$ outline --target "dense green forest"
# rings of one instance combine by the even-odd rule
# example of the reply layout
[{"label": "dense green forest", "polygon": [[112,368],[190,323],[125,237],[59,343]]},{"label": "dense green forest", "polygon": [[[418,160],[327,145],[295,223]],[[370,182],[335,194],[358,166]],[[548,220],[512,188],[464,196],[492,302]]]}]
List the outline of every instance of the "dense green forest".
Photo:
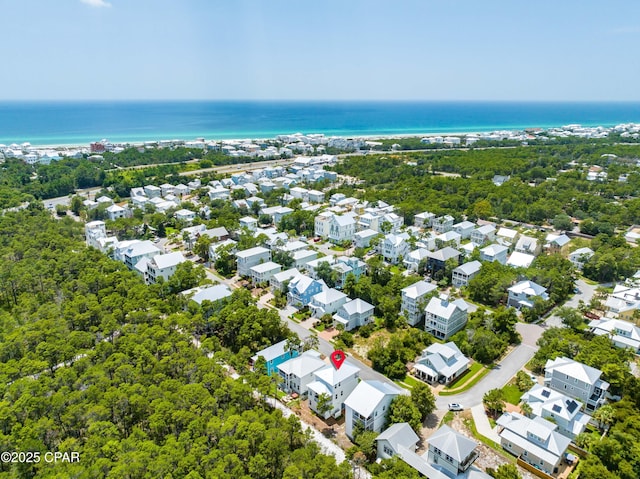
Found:
[{"label": "dense green forest", "polygon": [[[290,335],[273,311],[259,310],[246,291],[239,291],[220,305],[205,302],[202,308],[169,293],[162,286],[150,287],[122,265],[83,245],[80,224],[69,219],[53,220],[47,212],[35,207],[0,217],[0,365],[0,451],[79,452],[79,462],[52,464],[41,459],[38,463],[0,463],[0,477],[113,478],[348,478],[351,473],[348,463],[337,466],[334,459],[321,454],[317,445],[304,434],[296,417],[284,419],[280,412],[269,407],[260,396],[274,389],[266,377],[246,371],[247,360],[253,351]],[[242,376],[239,380],[229,378],[226,365],[234,366]],[[195,334],[202,342],[199,348],[194,343]]]},{"label": "dense green forest", "polygon": [[[640,155],[640,145],[599,145],[579,144],[478,150],[441,150],[414,153],[373,155],[350,157],[333,168],[339,173],[364,180],[366,191],[361,189],[362,185],[340,187],[340,191],[373,200],[382,200],[396,206],[405,219],[405,224],[412,224],[414,214],[427,210],[437,214],[450,214],[458,219],[466,214],[471,220],[497,218],[536,224],[548,222],[563,213],[581,220],[590,219],[620,226],[632,224],[640,218],[640,198],[635,197],[640,189],[640,173],[634,163]],[[587,182],[585,168],[569,165],[573,161],[580,163],[608,165],[609,182]],[[511,179],[499,187],[491,182],[494,175],[510,175]],[[629,174],[626,182],[617,182],[619,174]],[[619,157],[613,162],[602,154],[615,154]],[[441,176],[437,171],[460,176]]]}]

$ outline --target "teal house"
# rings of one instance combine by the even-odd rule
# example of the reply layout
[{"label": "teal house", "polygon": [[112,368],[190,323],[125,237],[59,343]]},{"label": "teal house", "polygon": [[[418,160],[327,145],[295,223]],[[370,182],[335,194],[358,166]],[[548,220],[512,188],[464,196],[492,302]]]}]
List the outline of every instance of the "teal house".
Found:
[{"label": "teal house", "polygon": [[266,362],[267,374],[278,373],[277,366],[290,359],[299,355],[298,351],[294,350],[286,350],[286,340],[284,340],[258,352],[251,359],[251,366],[253,367],[260,356],[264,358]]}]

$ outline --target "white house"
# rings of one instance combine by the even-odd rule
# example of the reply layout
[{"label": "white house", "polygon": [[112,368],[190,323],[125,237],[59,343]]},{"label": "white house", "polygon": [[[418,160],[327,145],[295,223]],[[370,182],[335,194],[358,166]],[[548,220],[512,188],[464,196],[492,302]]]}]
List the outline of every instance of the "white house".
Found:
[{"label": "white house", "polygon": [[605,317],[599,320],[594,320],[589,323],[590,331],[596,335],[608,336],[617,347],[631,349],[635,354],[640,354],[640,328],[629,322],[623,320],[610,318]]},{"label": "white house", "polygon": [[378,250],[385,260],[396,265],[400,259],[405,257],[409,252],[409,245],[407,241],[410,236],[406,233],[395,234],[391,233],[386,235],[382,241],[378,245]]},{"label": "white house", "polygon": [[341,413],[343,403],[356,387],[358,383],[360,370],[359,368],[345,361],[340,368],[336,369],[332,366],[327,366],[314,372],[313,375],[313,381],[307,384],[310,409],[319,414],[318,405],[318,401],[323,395],[327,395],[330,399],[330,408],[324,415],[325,419],[331,416],[338,417]]},{"label": "white house", "polygon": [[306,395],[308,390],[306,386],[314,380],[313,373],[328,366],[321,358],[319,352],[313,350],[309,350],[294,358],[288,360],[277,366],[278,372],[283,380],[280,386],[286,393],[296,393],[301,396]]},{"label": "white house", "polygon": [[328,211],[326,211],[319,214],[315,217],[314,224],[314,230],[315,236],[323,238],[328,238],[330,230],[331,220],[335,213]]},{"label": "white house", "polygon": [[174,213],[175,218],[180,221],[182,221],[186,223],[190,223],[195,219],[196,215],[196,213],[187,209],[180,209]]},{"label": "white house", "polygon": [[150,259],[155,256],[161,254],[161,251],[150,241],[146,240],[144,241],[137,241],[128,243],[124,249],[119,252],[119,256],[129,269],[133,270],[138,262],[143,258]]},{"label": "white house", "polygon": [[582,403],[559,392],[551,389],[543,385],[535,384],[531,389],[522,395],[521,400],[526,403],[531,407],[531,414],[551,421],[558,425],[558,432],[572,439],[579,434],[583,432],[590,420],[589,416],[581,412],[583,405]]},{"label": "white house", "polygon": [[499,244],[492,244],[480,249],[480,261],[494,262],[494,261],[504,265],[507,261],[508,249],[507,247]]},{"label": "white house", "polygon": [[426,212],[425,212],[414,215],[414,225],[420,228],[428,228],[432,226],[432,222],[435,217],[435,213]]},{"label": "white house", "polygon": [[93,247],[97,248],[97,244],[96,242],[98,238],[103,238],[107,237],[105,221],[97,220],[85,224],[85,234],[86,244]]},{"label": "white house", "polygon": [[469,367],[470,362],[468,358],[464,356],[458,347],[452,341],[444,344],[435,343],[426,348],[414,366],[414,373],[418,378],[431,383],[438,382],[442,384],[447,384],[462,375]]},{"label": "white house", "polygon": [[543,287],[532,281],[524,280],[508,288],[508,299],[507,304],[518,309],[525,307],[533,307],[533,302],[536,297],[540,298],[545,301],[549,299],[546,288]]},{"label": "white house", "polygon": [[239,276],[251,276],[250,268],[261,263],[271,261],[271,253],[269,249],[262,247],[255,247],[250,249],[237,252],[236,254],[237,260],[237,271]]},{"label": "white house", "polygon": [[598,408],[604,403],[609,384],[601,379],[602,371],[565,357],[559,357],[553,360],[548,360],[545,366],[545,371],[544,384],[552,389],[560,392],[585,403],[587,412],[591,412]]},{"label": "white house", "polygon": [[440,296],[431,298],[425,310],[425,330],[433,335],[437,338],[445,340],[464,327],[467,321],[468,309],[467,303],[461,299],[457,299],[451,302],[445,294]]},{"label": "white house", "polygon": [[573,264],[577,269],[581,270],[586,262],[595,254],[593,250],[587,247],[583,247],[576,250],[572,252],[568,255],[568,258]]},{"label": "white house", "polygon": [[145,195],[149,198],[160,198],[162,195],[162,189],[154,185],[147,185],[145,186],[144,187]]},{"label": "white house", "polygon": [[363,326],[373,321],[374,306],[358,298],[347,302],[341,306],[333,317],[335,326],[340,324],[344,326],[344,330],[349,331],[355,328]]},{"label": "white house", "polygon": [[540,254],[542,248],[537,239],[532,237],[525,236],[521,236],[518,240],[515,247],[514,251],[519,253],[530,254],[536,256]]},{"label": "white house", "polygon": [[640,287],[629,285],[616,284],[612,293],[607,298],[605,302],[605,307],[607,311],[607,316],[616,318],[629,320],[632,319],[634,312],[640,308]]},{"label": "white house", "polygon": [[424,319],[424,313],[426,305],[426,298],[435,291],[437,290],[437,286],[424,280],[421,280],[406,287],[401,290],[401,312],[407,319],[409,325],[414,326]]},{"label": "white house", "polygon": [[536,258],[533,255],[514,251],[509,257],[506,264],[509,266],[516,268],[528,268]]},{"label": "white house", "polygon": [[239,223],[240,221],[240,228],[246,228],[251,231],[256,231],[258,222],[256,218],[250,216],[246,216],[241,218],[240,217]]},{"label": "white house", "polygon": [[294,267],[298,268],[302,268],[311,261],[318,257],[318,252],[313,250],[307,249],[304,249],[293,252],[292,257],[294,261]]},{"label": "white house", "polygon": [[434,218],[432,220],[432,226],[433,230],[437,233],[443,233],[449,231],[453,229],[454,219],[451,215],[445,215],[445,216]]},{"label": "white house", "polygon": [[357,248],[365,248],[369,246],[372,239],[376,237],[379,233],[371,229],[364,229],[364,230],[357,232],[353,235],[354,246]]},{"label": "white house", "polygon": [[477,228],[473,230],[470,237],[472,242],[477,245],[481,246],[494,240],[495,238],[496,229],[494,225],[488,224]]},{"label": "white house", "polygon": [[183,291],[181,295],[185,296],[201,305],[205,301],[216,302],[231,296],[232,292],[228,286],[224,284],[215,284],[217,285],[202,287],[198,287]]},{"label": "white house", "polygon": [[186,261],[186,259],[180,251],[175,252],[164,254],[159,254],[154,256],[148,260],[145,279],[148,284],[156,284],[161,276],[166,281],[174,274],[178,265]]},{"label": "white house", "polygon": [[468,286],[470,280],[479,274],[482,265],[480,261],[474,260],[475,261],[468,262],[461,265],[452,270],[452,285],[458,288]]},{"label": "white house", "polygon": [[503,227],[500,227],[496,234],[496,240],[500,245],[510,246],[515,244],[518,238],[519,233],[515,230]]},{"label": "white house", "polygon": [[292,268],[276,273],[271,277],[270,281],[270,285],[274,291],[277,290],[284,291],[285,284],[301,274],[299,270],[295,268]]},{"label": "white house", "polygon": [[517,413],[504,413],[497,422],[502,447],[512,454],[535,467],[551,475],[557,473],[562,459],[570,443],[571,439],[557,432],[558,426],[545,419],[538,417],[531,419]]},{"label": "white house", "polygon": [[377,448],[377,458],[382,459],[389,459],[399,454],[401,447],[415,453],[417,448],[417,444],[420,440],[419,436],[416,434],[408,423],[395,423],[390,426],[376,438]]},{"label": "white house", "polygon": [[313,317],[320,318],[324,315],[336,313],[341,306],[346,303],[348,296],[345,294],[333,288],[329,288],[313,296],[309,305],[312,312]]},{"label": "white house", "polygon": [[476,227],[476,225],[472,222],[466,220],[453,225],[453,231],[457,233],[461,236],[461,239],[466,239],[470,238],[471,234]]},{"label": "white house", "polygon": [[269,283],[274,274],[278,273],[282,270],[281,265],[271,261],[266,261],[268,262],[261,263],[251,267],[250,271],[253,284],[258,285],[258,284]]},{"label": "white house", "polygon": [[115,204],[113,204],[105,210],[110,220],[114,220],[127,217],[128,209]]},{"label": "white house", "polygon": [[428,259],[430,252],[427,248],[417,248],[406,255],[403,260],[404,266],[410,271],[417,272],[422,261],[426,261]]},{"label": "white house", "polygon": [[355,231],[356,222],[352,216],[342,215],[335,215],[331,217],[329,225],[329,240],[335,243],[340,243],[344,241],[352,241]]},{"label": "white house", "polygon": [[386,417],[390,403],[393,399],[402,394],[400,389],[385,382],[373,380],[362,380],[355,388],[344,402],[345,416],[345,429],[346,435],[353,440],[353,431],[357,423],[361,424],[366,431],[381,432],[386,422]]},{"label": "white house", "polygon": [[437,249],[440,249],[448,246],[456,248],[460,245],[461,238],[460,234],[452,230],[453,231],[448,231],[436,236],[435,240]]},{"label": "white house", "polygon": [[[427,461],[439,470],[444,470],[446,473],[445,477],[482,479],[489,477],[472,466],[475,461],[479,456],[477,449],[478,444],[474,441],[452,429],[448,425],[443,425],[427,439],[429,444],[427,455]],[[430,474],[429,478],[435,477]]]}]

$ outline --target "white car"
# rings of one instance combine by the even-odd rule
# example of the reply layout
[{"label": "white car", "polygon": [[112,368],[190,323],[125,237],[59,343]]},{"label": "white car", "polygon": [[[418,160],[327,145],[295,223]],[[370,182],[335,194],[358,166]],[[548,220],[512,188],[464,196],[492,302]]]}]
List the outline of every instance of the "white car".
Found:
[{"label": "white car", "polygon": [[448,406],[449,411],[461,411],[464,409],[461,404],[455,403],[449,403]]}]

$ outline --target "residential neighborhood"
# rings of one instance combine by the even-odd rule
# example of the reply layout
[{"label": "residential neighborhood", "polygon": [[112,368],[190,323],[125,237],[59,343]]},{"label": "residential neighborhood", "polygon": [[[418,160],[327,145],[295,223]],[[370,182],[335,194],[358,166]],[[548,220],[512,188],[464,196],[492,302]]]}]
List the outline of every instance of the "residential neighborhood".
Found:
[{"label": "residential neighborhood", "polygon": [[[442,417],[447,409],[473,415],[479,436],[502,445],[504,458],[516,455],[523,473],[557,478],[580,459],[567,448],[599,424],[592,416],[608,402],[618,400],[599,370],[563,356],[548,358],[539,377],[529,374],[536,368],[529,363],[538,349],[534,341],[544,333],[542,324],[556,305],[558,283],[551,288],[535,281],[543,277],[535,266],[547,258],[562,258],[564,268],[578,276],[595,252],[562,232],[540,232],[530,227],[484,222],[424,211],[407,220],[389,202],[365,200],[330,191],[332,182],[345,181],[338,175],[306,165],[301,169],[256,170],[203,184],[199,182],[132,189],[130,201],[107,207],[105,220],[88,221],[85,227],[86,244],[124,263],[149,284],[167,284],[183,262],[203,268],[210,283],[182,293],[198,304],[223,303],[235,289],[249,289],[260,307],[272,310],[304,340],[315,337],[316,346],[309,348],[283,341],[254,353],[249,364],[276,378],[282,404],[294,404],[303,420],[330,425],[341,443],[360,444],[364,432],[376,433],[377,457],[384,460],[395,456],[426,477],[485,477],[475,464],[484,461],[474,441],[445,425],[435,431],[387,421],[395,403],[409,397],[416,384],[422,384],[434,394],[434,409],[427,412]],[[631,319],[640,308],[637,277],[626,282],[615,285],[609,295],[601,299],[603,316],[584,323],[594,336],[610,338],[614,347],[640,352],[640,329]],[[169,238],[119,240],[108,223],[133,217],[137,208],[152,208],[177,226]],[[380,333],[399,327],[422,334],[423,346],[393,368],[379,366],[374,352]],[[493,356],[499,365],[508,365],[496,384],[484,357],[476,354],[464,337],[493,330],[494,341],[508,330],[495,329],[500,313],[516,319],[510,334],[519,341],[506,341]],[[524,371],[536,380],[528,389],[519,392],[514,405],[495,417],[493,428],[487,418],[493,414],[486,395],[509,385]],[[498,298],[496,304],[480,300],[484,276],[497,267],[511,280],[489,284]],[[207,220],[216,214],[211,204],[238,212],[235,228],[208,225]],[[344,348],[349,358],[339,369],[329,362],[331,350]],[[535,339],[525,347],[524,324],[533,322]],[[325,181],[323,190],[307,189],[319,178]],[[279,191],[280,206],[264,202]],[[510,358],[523,353],[522,359],[510,362]],[[418,444],[429,445],[420,455]],[[595,296],[583,299],[594,304]],[[330,164],[321,159],[315,165]]]}]

